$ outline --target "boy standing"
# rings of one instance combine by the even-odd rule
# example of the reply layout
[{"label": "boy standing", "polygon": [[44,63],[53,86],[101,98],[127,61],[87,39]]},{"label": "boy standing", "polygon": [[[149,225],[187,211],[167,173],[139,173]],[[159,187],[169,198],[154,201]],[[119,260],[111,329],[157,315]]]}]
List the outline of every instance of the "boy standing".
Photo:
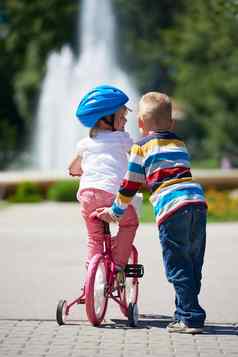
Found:
[{"label": "boy standing", "polygon": [[190,168],[190,158],[184,143],[171,131],[174,123],[172,119],[172,106],[171,101],[167,95],[156,92],[149,92],[142,97],[139,104],[139,125],[144,137],[132,146],[127,173],[122,183],[119,191],[111,208],[98,209],[98,218],[109,222],[119,220],[136,192],[145,184],[152,194],[150,200],[153,205],[159,232],[163,255],[164,268],[169,282],[173,284],[175,291],[175,321],[166,326],[169,332],[192,333],[201,333],[203,329],[206,313],[199,303],[198,298],[201,286],[201,274],[205,249],[206,235],[206,218],[207,208],[203,191],[200,185],[192,180]]}]

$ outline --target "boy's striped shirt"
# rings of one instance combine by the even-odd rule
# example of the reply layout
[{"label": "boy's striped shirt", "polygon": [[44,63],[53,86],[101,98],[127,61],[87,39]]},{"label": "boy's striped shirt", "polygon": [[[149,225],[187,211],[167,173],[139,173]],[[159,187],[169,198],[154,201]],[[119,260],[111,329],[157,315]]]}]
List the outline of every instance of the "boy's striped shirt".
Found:
[{"label": "boy's striped shirt", "polygon": [[157,223],[162,223],[165,219],[179,208],[188,204],[206,203],[202,187],[197,183],[193,182],[190,167],[190,156],[183,141],[178,138],[174,133],[166,131],[152,134],[145,137],[132,146],[128,166],[128,170],[112,207],[113,213],[118,216],[122,215],[136,192],[145,184],[151,193],[150,201],[152,202]]}]

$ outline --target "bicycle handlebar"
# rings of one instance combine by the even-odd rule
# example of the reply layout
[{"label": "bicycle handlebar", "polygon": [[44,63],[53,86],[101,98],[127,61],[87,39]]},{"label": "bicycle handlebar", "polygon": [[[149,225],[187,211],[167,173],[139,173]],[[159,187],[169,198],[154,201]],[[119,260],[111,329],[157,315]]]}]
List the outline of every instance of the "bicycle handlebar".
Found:
[{"label": "bicycle handlebar", "polygon": [[104,227],[104,233],[110,235],[110,224],[107,222],[103,221]]},{"label": "bicycle handlebar", "polygon": [[97,216],[96,212],[93,212],[90,216],[90,218],[96,219],[102,221],[104,226],[104,233],[110,235],[110,224],[107,222],[102,220]]}]

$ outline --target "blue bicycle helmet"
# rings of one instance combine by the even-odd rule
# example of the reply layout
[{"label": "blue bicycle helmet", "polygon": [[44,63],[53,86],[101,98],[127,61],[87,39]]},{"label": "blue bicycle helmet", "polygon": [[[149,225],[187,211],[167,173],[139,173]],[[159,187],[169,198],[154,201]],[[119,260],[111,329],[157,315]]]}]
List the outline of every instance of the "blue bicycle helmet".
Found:
[{"label": "blue bicycle helmet", "polygon": [[129,100],[129,99],[125,93],[119,89],[115,87],[107,85],[102,85],[94,88],[85,95],[82,99],[77,108],[76,115],[80,122],[85,126],[90,128],[94,127],[97,121],[103,117],[114,113]]}]

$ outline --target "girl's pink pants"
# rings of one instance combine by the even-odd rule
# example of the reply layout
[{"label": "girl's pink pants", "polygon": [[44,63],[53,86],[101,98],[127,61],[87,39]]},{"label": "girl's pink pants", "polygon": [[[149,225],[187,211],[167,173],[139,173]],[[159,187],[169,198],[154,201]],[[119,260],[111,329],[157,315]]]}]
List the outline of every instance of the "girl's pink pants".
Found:
[{"label": "girl's pink pants", "polygon": [[[78,199],[81,204],[81,213],[85,221],[88,233],[88,251],[87,264],[93,256],[98,253],[102,253],[103,249],[103,241],[104,233],[103,222],[94,218],[90,218],[90,214],[100,207],[111,207],[114,199],[115,195],[102,190],[94,189],[85,189],[78,192]],[[138,225],[139,224],[136,212],[133,206],[129,205],[125,213],[119,223],[119,228],[117,234],[112,241],[112,253],[115,263],[121,266],[125,266],[128,261]]]}]

